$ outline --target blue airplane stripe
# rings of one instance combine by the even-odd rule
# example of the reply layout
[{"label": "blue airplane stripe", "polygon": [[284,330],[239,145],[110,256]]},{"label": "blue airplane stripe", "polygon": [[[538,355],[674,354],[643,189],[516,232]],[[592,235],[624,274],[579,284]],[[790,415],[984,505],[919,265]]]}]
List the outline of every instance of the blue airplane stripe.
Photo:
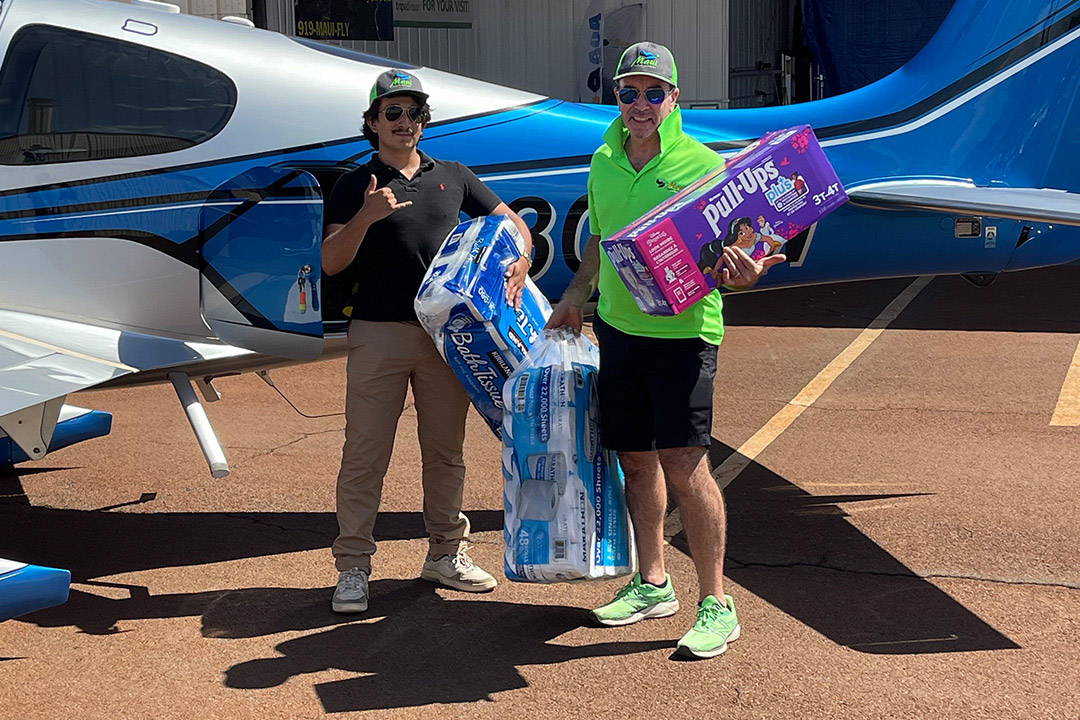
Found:
[{"label": "blue airplane stripe", "polygon": [[[330,149],[355,144],[354,156],[360,156],[371,151],[370,145],[361,135],[346,138],[239,156],[113,175],[52,183],[28,188],[19,188],[0,191],[0,197],[14,196],[29,197],[39,193],[64,192],[74,187],[124,182],[177,173],[183,173],[211,168],[224,168],[230,166],[245,167],[257,161],[273,157],[281,157],[323,151],[328,161],[342,162],[340,153],[325,153]],[[454,128],[456,133],[460,128],[478,129],[493,124],[486,121],[504,114],[511,116],[494,124],[499,124],[543,112],[563,103],[559,100],[544,99],[521,105],[463,117],[433,122],[429,127]],[[443,136],[448,133],[431,134],[432,139]],[[237,172],[222,179],[222,183]]]},{"label": "blue airplane stripe", "polygon": [[[64,191],[71,188],[143,179],[167,174],[182,173],[208,168],[215,168],[228,165],[238,165],[245,166],[258,160],[292,154],[322,151],[348,144],[368,144],[362,136],[353,136],[347,138],[267,151],[248,155],[216,159],[192,163],[76,180],[68,180],[31,187],[0,190],[0,197],[16,196],[53,191]],[[334,159],[339,156],[335,155],[328,159]]]},{"label": "blue airplane stripe", "polygon": [[[1080,10],[1075,9],[1066,16],[1058,19],[1049,27],[1036,32],[1024,41],[946,85],[942,89],[898,110],[848,122],[833,122],[834,118],[846,116],[874,106],[873,83],[853,93],[859,97],[841,95],[820,101],[821,105],[811,104],[806,110],[813,110],[814,119],[810,122],[818,139],[849,138],[858,139],[859,135],[899,128],[946,106],[951,101],[1016,64],[1062,37],[1080,22]],[[752,131],[744,134],[748,110],[732,110],[727,113],[705,110],[686,110],[683,120],[687,132],[702,138],[708,146],[719,151],[742,148],[757,139],[763,129],[755,124]],[[805,116],[800,116],[802,105],[768,107],[764,116],[757,109],[754,119],[772,118],[772,129],[809,121]],[[887,87],[880,87],[878,98],[904,87],[894,82]],[[729,137],[710,141],[704,139],[710,133],[726,133]],[[1039,60],[1047,63],[1049,56]]]},{"label": "blue airplane stripe", "polygon": [[972,88],[998,74],[1069,32],[1080,19],[1080,9],[1055,22],[1048,28],[1033,35],[1023,42],[984,64],[921,101],[896,112],[872,118],[814,129],[818,139],[842,137],[898,127],[931,113]]},{"label": "blue airplane stripe", "polygon": [[[205,264],[201,269],[203,276],[207,278],[222,295],[229,302],[235,307],[238,312],[255,327],[268,330],[281,330],[244,297],[242,293],[234,288],[211,264]],[[295,333],[309,335],[312,333]]]},{"label": "blue airplane stripe", "polygon": [[1080,4],[1080,0],[1071,0],[1067,4],[1055,10],[1031,25],[1020,31],[1013,36],[996,47],[983,54],[980,59],[984,58],[998,51],[1012,43],[1053,18],[1075,7]]},{"label": "blue airplane stripe", "polygon": [[198,261],[195,244],[189,240],[175,240],[152,232],[129,228],[120,229],[114,228],[81,228],[76,230],[62,230],[46,232],[0,235],[0,242],[12,242],[28,240],[63,238],[83,238],[88,237],[111,238],[131,241],[159,251],[192,267],[198,268]]},{"label": "blue airplane stripe", "polygon": [[[498,111],[499,120],[495,122],[481,122],[494,116],[490,113],[480,113],[450,120],[431,122],[425,129],[423,139],[427,141],[445,138],[454,135],[479,129],[486,129],[527,118],[545,112],[565,102],[560,100],[545,99]],[[358,163],[362,160],[366,161],[375,149],[369,146],[345,159],[343,163]],[[448,132],[431,132],[432,128],[444,129]]]},{"label": "blue airplane stripe", "polygon": [[[1075,10],[1067,16],[1059,19],[1053,25],[1030,36],[1022,43],[999,55],[932,94],[915,103],[893,112],[843,123],[831,124],[820,122],[813,125],[815,134],[821,140],[839,138],[851,138],[868,133],[898,128],[934,112],[969,90],[988,80],[1058,39],[1073,29],[1074,24],[1080,24],[1080,10]],[[698,136],[724,129],[717,121],[724,117],[711,111],[684,111],[684,129]],[[707,146],[719,152],[744,147],[757,139],[756,135],[704,142]],[[847,113],[860,108],[853,100],[843,105],[846,96],[842,95],[827,100],[837,102],[832,106],[838,113]],[[795,116],[786,111],[797,112],[799,105],[770,108],[782,114],[779,127],[792,124]],[[742,110],[734,110],[732,115],[747,112]]]},{"label": "blue airplane stripe", "polygon": [[[202,192],[183,196],[171,195],[166,199],[174,201],[178,199],[184,202],[167,204],[153,204],[133,209],[131,205],[141,202],[153,202],[162,198],[137,199],[99,204],[91,203],[65,208],[53,208],[57,214],[46,216],[17,212],[5,223],[25,231],[21,226],[49,222],[51,228],[57,228],[53,223],[63,223],[52,234],[65,231],[65,226],[77,225],[68,231],[75,234],[80,230],[100,229],[111,226],[121,216],[127,216],[125,220],[134,220],[133,225],[150,225],[155,230],[172,226],[174,232],[185,233],[171,242],[181,245],[193,241],[186,229],[191,227],[191,212],[196,209],[200,216],[204,207],[231,207],[230,213],[218,219],[211,228],[204,229],[200,235],[204,242],[256,204],[263,202],[307,200],[317,203],[321,195],[319,188],[304,180],[301,171],[294,171],[277,179],[265,188],[249,187],[244,183],[252,179],[242,175],[238,180],[242,184],[234,188],[220,188],[210,193]],[[85,208],[86,212],[70,213],[65,210]],[[103,205],[111,206],[93,213],[93,208]],[[169,220],[179,212],[182,221]],[[186,201],[211,199],[192,203]],[[159,231],[152,236],[162,237]],[[6,225],[0,220],[0,228]]]},{"label": "blue airplane stripe", "polygon": [[[99,210],[103,202],[64,204],[63,199],[85,198],[88,192],[111,196],[142,193],[127,200],[108,200],[109,207],[136,207],[153,204],[153,198],[158,198],[157,202],[179,199],[197,200],[205,197],[205,193],[178,193],[175,189],[177,185],[192,187],[224,183],[251,167],[249,160],[226,159],[203,166],[199,175],[194,177],[189,173],[190,165],[156,170],[152,175],[136,174],[98,178],[99,187],[85,187],[85,183],[75,182],[67,186],[30,189],[19,199],[23,207],[0,214],[0,220],[19,217],[38,217],[82,210]],[[317,151],[298,147],[291,156],[282,154],[280,164],[326,162],[339,166],[347,162],[325,148]],[[564,103],[556,100],[547,100],[523,106],[517,110],[496,113],[509,116],[495,123],[478,124],[470,129],[488,128],[533,116]],[[444,124],[443,128],[453,128],[452,132],[429,135],[429,141],[435,141],[471,128],[460,128],[457,122]],[[566,161],[560,159],[538,161],[552,167],[587,160],[587,156]],[[366,141],[357,141],[357,147],[365,149],[353,157],[370,154],[371,150]],[[173,191],[166,194],[149,194],[158,189]],[[154,186],[147,187],[149,177]]]},{"label": "blue airplane stripe", "polygon": [[196,206],[185,210],[173,209],[118,217],[114,215],[86,218],[65,218],[55,222],[43,223],[21,222],[0,223],[0,240],[7,241],[67,237],[108,237],[107,232],[115,232],[142,237],[148,235],[163,239],[173,246],[179,246],[190,239],[192,227],[197,227],[201,211]]},{"label": "blue airplane stripe", "polygon": [[591,162],[592,154],[584,155],[569,156],[483,165],[470,165],[473,172],[480,176],[487,175],[506,174],[546,169],[569,169],[588,166]]},{"label": "blue airplane stripe", "polygon": [[249,198],[213,223],[210,227],[200,230],[199,236],[204,243],[258,204],[274,194],[278,190],[301,177],[302,171],[294,171],[283,176],[266,188],[254,191],[254,197]]},{"label": "blue airplane stripe", "polygon": [[[260,193],[260,189],[239,187],[228,189],[220,189],[209,192],[175,193],[164,195],[133,197],[124,199],[81,203],[64,206],[16,210],[0,213],[0,221],[32,218],[36,220],[45,219],[51,220],[66,217],[78,218],[115,210],[112,215],[129,213],[132,209],[145,210],[163,210],[195,203],[201,204],[240,203],[247,199],[251,193]],[[304,185],[277,188],[273,195],[263,199],[273,199],[319,198],[320,194],[314,188]]]},{"label": "blue airplane stripe", "polygon": [[[487,127],[494,124],[500,124],[546,111],[563,103],[565,101],[549,98],[545,98],[493,111],[488,111],[442,120],[435,120],[428,124],[427,129],[452,127],[457,128],[461,126],[474,127]],[[508,117],[500,118],[496,123],[482,122],[488,119],[504,115]]]}]

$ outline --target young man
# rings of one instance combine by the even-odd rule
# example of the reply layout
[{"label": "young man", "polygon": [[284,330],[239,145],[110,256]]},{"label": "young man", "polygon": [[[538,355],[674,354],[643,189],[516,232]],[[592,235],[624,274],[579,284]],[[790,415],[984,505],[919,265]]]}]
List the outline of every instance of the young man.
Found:
[{"label": "young man", "polygon": [[448,233],[458,224],[460,211],[474,217],[490,214],[508,215],[525,237],[525,255],[507,270],[508,299],[518,303],[529,267],[530,238],[526,225],[461,163],[434,161],[416,147],[431,113],[418,77],[393,69],[380,75],[371,90],[362,132],[377,151],[365,165],[339,179],[327,203],[321,266],[329,276],[344,272],[353,289],[348,337],[346,424],[342,462],[337,481],[337,516],[340,532],[332,547],[339,576],[331,607],[337,612],[362,612],[368,608],[368,580],[375,547],[373,532],[381,492],[408,386],[412,387],[422,461],[423,514],[430,545],[421,578],[463,591],[478,592],[494,589],[497,580],[473,563],[464,549],[470,523],[461,511],[465,471],[462,450],[469,400],[463,388],[417,320],[412,304],[428,267]]},{"label": "young man", "polygon": [[[594,326],[600,349],[599,401],[603,446],[616,451],[625,476],[627,501],[634,528],[640,570],[611,602],[592,611],[592,618],[603,625],[617,626],[674,614],[679,606],[663,558],[663,522],[666,505],[665,479],[676,497],[698,577],[700,592],[696,623],[678,642],[678,652],[695,657],[718,656],[740,632],[733,602],[723,591],[725,516],[722,496],[707,467],[706,451],[711,439],[712,390],[718,346],[723,334],[720,294],[715,291],[677,316],[655,317],[641,313],[598,243],[723,162],[722,158],[682,132],[675,62],[667,47],[643,41],[625,50],[615,74],[620,115],[605,132],[603,145],[593,154],[588,181],[590,235],[579,270],[554,310],[548,327],[568,326],[580,332],[583,306],[599,283],[599,300]],[[754,261],[740,248],[724,247],[721,280],[730,289],[751,287],[769,266],[786,259],[781,255]]]}]

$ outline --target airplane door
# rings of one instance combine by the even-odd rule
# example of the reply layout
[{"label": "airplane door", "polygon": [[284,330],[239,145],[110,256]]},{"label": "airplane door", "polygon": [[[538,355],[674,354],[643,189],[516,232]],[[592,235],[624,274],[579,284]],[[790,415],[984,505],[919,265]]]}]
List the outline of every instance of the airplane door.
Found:
[{"label": "airplane door", "polygon": [[260,167],[251,170],[221,185],[210,195],[201,212],[199,249],[200,261],[200,309],[207,326],[224,342],[260,353],[301,360],[317,359],[322,351],[321,286],[320,250],[322,230],[322,200],[318,183],[312,175],[296,169]]}]

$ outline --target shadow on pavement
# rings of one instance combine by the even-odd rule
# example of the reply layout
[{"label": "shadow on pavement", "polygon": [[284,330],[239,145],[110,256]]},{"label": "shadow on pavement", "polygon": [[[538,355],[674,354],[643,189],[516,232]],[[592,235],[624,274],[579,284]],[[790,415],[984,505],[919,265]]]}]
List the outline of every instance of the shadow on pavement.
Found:
[{"label": "shadow on pavement", "polygon": [[[848,514],[837,504],[914,496],[921,494],[842,495],[814,496],[759,464],[751,463],[724,491],[728,515],[727,577],[836,643],[862,652],[888,654],[930,653],[981,650],[1015,649],[1019,646],[927,580],[921,578],[848,521]],[[715,468],[734,450],[714,438],[709,462]],[[672,541],[682,552],[690,553],[681,532]]]},{"label": "shadow on pavement", "polygon": [[[247,512],[225,513],[174,512],[115,512],[108,509],[82,510],[0,504],[0,557],[71,570],[73,583],[126,572],[159,568],[188,566],[324,548],[328,550],[338,531],[333,512]],[[427,538],[420,512],[380,512],[374,531],[376,541]],[[474,532],[502,530],[502,510],[469,510],[467,514]]]},{"label": "shadow on pavement", "polygon": [[232,666],[225,673],[225,686],[238,689],[260,689],[278,686],[297,676],[336,668],[362,676],[314,685],[326,713],[421,706],[436,703],[459,703],[490,699],[492,694],[528,686],[516,666],[557,663],[583,658],[624,655],[671,647],[671,641],[612,642],[580,646],[555,645],[549,641],[582,625],[586,613],[580,608],[551,605],[525,605],[476,599],[446,600],[424,581],[378,580],[370,583],[372,609],[389,613],[368,622],[354,623],[280,643],[275,649],[281,656],[255,659]]},{"label": "shadow on pavement", "polygon": [[110,635],[122,632],[117,625],[120,621],[201,616],[201,633],[206,638],[251,638],[288,631],[312,630],[348,622],[351,618],[331,612],[330,603],[333,588],[248,588],[172,594],[150,594],[145,586],[90,581],[85,583],[101,592],[113,591],[117,596],[130,596],[113,598],[73,588],[65,604],[23,616],[18,620],[44,627],[78,627],[81,632],[93,635]]},{"label": "shadow on pavement", "polygon": [[[253,588],[180,594],[151,595],[144,586],[94,581],[98,578],[150,569],[191,566],[326,548],[327,578],[334,576],[329,550],[337,530],[334,513],[150,513],[60,509],[0,503],[0,557],[71,570],[73,582],[100,587],[100,594],[72,588],[66,604],[24,616],[19,620],[47,627],[74,626],[89,634],[117,633],[117,621],[204,615],[204,630],[210,617],[210,628],[214,628],[213,613],[232,604],[265,609],[261,617],[252,617],[246,630],[230,629],[244,637],[329,626],[342,622],[342,617],[327,613],[292,617],[272,611],[272,606],[305,607],[307,599],[318,596],[320,604],[329,606],[329,589]],[[375,529],[376,541],[426,538],[421,512],[380,512]],[[502,511],[480,510],[467,512],[474,532],[502,530]]]},{"label": "shadow on pavement", "polygon": [[[112,634],[121,620],[201,616],[205,637],[236,638],[330,627],[349,620],[328,611],[330,588],[249,588],[154,596],[143,587],[93,581],[97,578],[155,568],[190,566],[329,547],[337,531],[333,513],[152,513],[57,509],[0,503],[0,557],[71,569],[74,582],[101,586],[101,592],[84,592],[75,587],[67,604],[25,616],[21,620],[47,627],[74,626],[89,634]],[[1018,646],[927,580],[922,579],[850,523],[838,504],[896,497],[892,495],[814,496],[754,462],[725,491],[729,517],[728,575],[734,581],[836,643],[868,653],[917,653],[1004,649]],[[464,608],[407,584],[379,585],[380,591],[416,603],[410,622],[454,625],[456,614],[474,614],[465,625],[489,623],[487,613],[514,628],[552,616],[564,624],[579,621],[580,610],[472,601],[488,610]],[[380,513],[375,532],[377,540],[425,538],[421,513]],[[474,531],[498,531],[502,526],[501,510],[469,511]],[[733,449],[715,440],[709,459],[715,468]],[[290,643],[337,642],[334,631]],[[341,629],[347,635],[359,633],[365,642],[378,644],[370,629]],[[681,534],[672,543],[687,553]]]}]

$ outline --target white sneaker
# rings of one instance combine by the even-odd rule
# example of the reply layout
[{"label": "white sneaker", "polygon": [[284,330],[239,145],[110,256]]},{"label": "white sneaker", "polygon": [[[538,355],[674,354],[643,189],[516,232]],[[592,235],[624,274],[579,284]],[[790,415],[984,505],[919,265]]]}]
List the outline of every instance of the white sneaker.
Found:
[{"label": "white sneaker", "polygon": [[467,592],[485,592],[494,589],[497,584],[495,578],[474,563],[462,544],[455,555],[442,555],[435,559],[430,558],[425,561],[421,575],[422,579]]},{"label": "white sneaker", "polygon": [[334,612],[343,613],[358,613],[366,611],[368,607],[368,572],[358,568],[351,568],[339,573],[337,584],[332,601],[332,608]]}]

